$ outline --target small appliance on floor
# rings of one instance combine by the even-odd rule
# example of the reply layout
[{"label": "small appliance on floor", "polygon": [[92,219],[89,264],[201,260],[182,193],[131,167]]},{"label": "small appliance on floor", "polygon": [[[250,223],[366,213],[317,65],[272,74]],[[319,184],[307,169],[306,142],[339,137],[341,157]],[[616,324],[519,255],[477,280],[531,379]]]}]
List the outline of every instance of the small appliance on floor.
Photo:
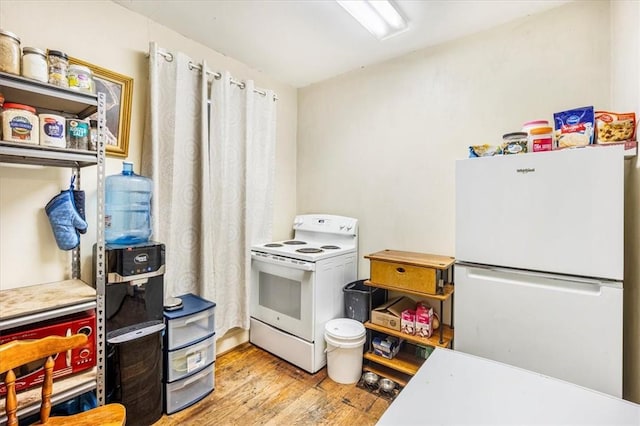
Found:
[{"label": "small appliance on floor", "polygon": [[322,214],[296,215],[293,226],[295,233],[293,240],[254,245],[251,250],[251,263],[250,342],[311,373],[315,373],[326,364],[324,328],[327,321],[344,316],[344,302],[343,287],[356,279],[358,256],[358,220],[353,218]]},{"label": "small appliance on floor", "polygon": [[165,248],[162,243],[149,242],[129,246],[111,245],[106,246],[107,281],[106,286],[105,309],[107,361],[106,366],[106,384],[107,402],[118,402],[123,404],[127,411],[127,425],[150,425],[162,416],[163,391],[162,384],[162,335],[165,328],[163,318],[163,303],[165,259]]}]

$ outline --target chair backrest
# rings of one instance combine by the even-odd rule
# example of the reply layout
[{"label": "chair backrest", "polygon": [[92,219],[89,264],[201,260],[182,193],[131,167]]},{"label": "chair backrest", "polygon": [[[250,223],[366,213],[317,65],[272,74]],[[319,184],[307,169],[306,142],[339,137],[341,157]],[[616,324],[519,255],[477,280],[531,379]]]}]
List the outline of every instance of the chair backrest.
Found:
[{"label": "chair backrest", "polygon": [[13,341],[0,346],[0,375],[6,372],[5,382],[7,389],[5,409],[8,420],[7,426],[17,425],[17,398],[15,388],[16,377],[13,370],[23,365],[46,358],[44,365],[45,373],[42,389],[42,399],[40,411],[40,421],[44,424],[48,421],[51,409],[51,397],[53,385],[53,370],[54,364],[53,355],[84,345],[87,341],[87,336],[83,334],[78,334],[66,337],[51,336],[37,340],[23,341]]}]

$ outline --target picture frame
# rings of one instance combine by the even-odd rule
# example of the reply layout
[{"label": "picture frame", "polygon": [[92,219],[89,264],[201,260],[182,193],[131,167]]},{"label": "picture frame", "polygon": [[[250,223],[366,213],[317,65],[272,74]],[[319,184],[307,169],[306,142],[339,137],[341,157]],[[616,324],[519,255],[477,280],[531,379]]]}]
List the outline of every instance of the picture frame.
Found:
[{"label": "picture frame", "polygon": [[[89,63],[80,59],[69,57],[69,65],[82,65],[87,67],[92,71],[96,89],[96,92],[104,92],[106,96],[106,139],[105,143],[106,151],[106,155],[118,157],[127,157],[128,155],[133,89],[133,78]],[[97,113],[88,118],[94,120]]]}]

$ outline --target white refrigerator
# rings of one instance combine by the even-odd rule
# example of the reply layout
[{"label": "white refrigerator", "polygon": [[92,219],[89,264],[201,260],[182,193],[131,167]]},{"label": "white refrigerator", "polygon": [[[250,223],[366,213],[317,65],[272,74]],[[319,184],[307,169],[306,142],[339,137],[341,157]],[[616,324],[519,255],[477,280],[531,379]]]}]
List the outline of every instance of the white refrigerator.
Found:
[{"label": "white refrigerator", "polygon": [[495,360],[561,379],[616,396],[622,397],[622,355],[624,208],[624,149],[621,145],[458,160],[456,164],[456,248],[454,321],[456,350]]}]

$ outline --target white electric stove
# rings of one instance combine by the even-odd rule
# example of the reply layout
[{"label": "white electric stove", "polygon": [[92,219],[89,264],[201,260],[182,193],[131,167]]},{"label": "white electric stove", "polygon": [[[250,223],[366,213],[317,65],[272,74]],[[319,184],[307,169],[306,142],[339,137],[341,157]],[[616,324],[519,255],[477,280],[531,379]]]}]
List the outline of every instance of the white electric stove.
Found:
[{"label": "white electric stove", "polygon": [[315,373],[326,364],[324,333],[324,326],[329,319],[344,317],[344,305],[343,286],[357,279],[358,219],[332,215],[315,214],[296,216],[293,226],[295,236],[289,240],[254,245],[251,250],[251,315],[250,342],[274,354],[311,373]]}]

